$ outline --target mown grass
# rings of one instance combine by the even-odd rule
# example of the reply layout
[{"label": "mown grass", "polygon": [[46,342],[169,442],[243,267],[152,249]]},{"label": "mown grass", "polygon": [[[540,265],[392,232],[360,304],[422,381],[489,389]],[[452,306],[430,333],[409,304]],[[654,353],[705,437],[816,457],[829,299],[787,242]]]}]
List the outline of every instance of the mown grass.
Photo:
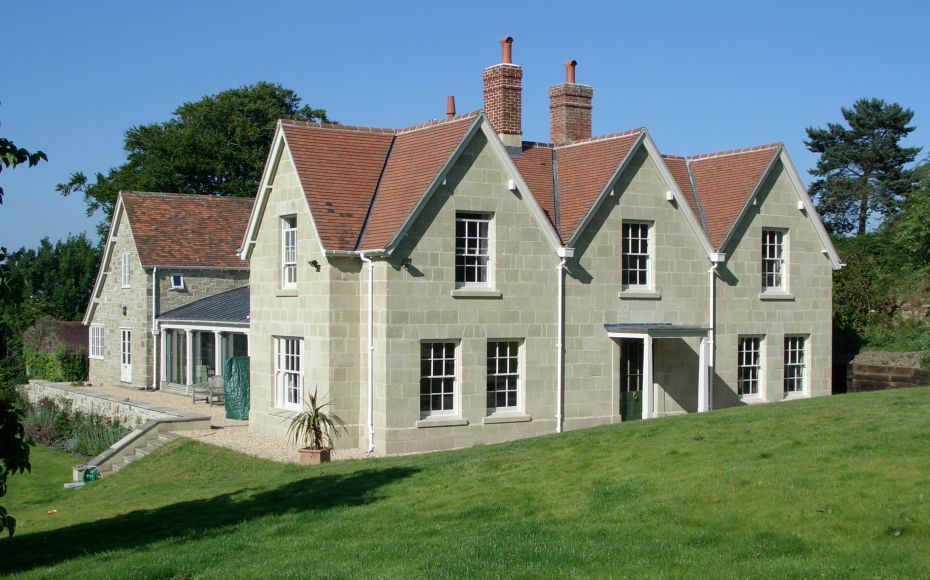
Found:
[{"label": "mown grass", "polygon": [[54,451],[36,451],[34,475],[13,477],[5,503],[21,522],[16,537],[0,540],[0,573],[22,572],[27,576],[64,577],[91,573],[108,577],[475,577],[609,576],[694,577],[930,577],[930,389],[911,389],[786,403],[600,428],[454,452],[332,464],[314,470],[270,463],[189,441],[176,443],[110,477],[76,492],[58,491],[66,473],[50,475],[44,464],[65,463]]}]

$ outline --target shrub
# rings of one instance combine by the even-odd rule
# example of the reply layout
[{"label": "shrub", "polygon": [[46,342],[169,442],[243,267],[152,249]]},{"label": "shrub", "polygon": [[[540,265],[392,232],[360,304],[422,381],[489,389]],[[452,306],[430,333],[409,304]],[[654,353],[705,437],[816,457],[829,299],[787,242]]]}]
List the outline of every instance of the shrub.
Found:
[{"label": "shrub", "polygon": [[71,401],[62,400],[60,405],[48,398],[44,398],[30,406],[24,419],[27,434],[35,441],[54,448],[87,456],[96,456],[129,433],[130,429],[119,422],[97,415],[71,411]]}]

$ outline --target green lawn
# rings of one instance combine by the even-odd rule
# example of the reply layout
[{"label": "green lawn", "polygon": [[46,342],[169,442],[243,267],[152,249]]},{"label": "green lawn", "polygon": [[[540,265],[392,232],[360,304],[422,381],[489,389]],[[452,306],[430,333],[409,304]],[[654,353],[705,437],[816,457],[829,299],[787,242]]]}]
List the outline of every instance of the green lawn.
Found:
[{"label": "green lawn", "polygon": [[278,576],[351,577],[593,576],[726,577],[930,577],[930,388],[850,395],[613,426],[454,452],[332,464],[315,469],[278,465],[190,441],[178,442],[87,488],[66,492],[60,489],[72,460],[52,451],[35,449],[33,475],[11,477],[11,491],[3,501],[21,523],[16,537],[0,539],[0,572],[50,577],[239,577]]}]

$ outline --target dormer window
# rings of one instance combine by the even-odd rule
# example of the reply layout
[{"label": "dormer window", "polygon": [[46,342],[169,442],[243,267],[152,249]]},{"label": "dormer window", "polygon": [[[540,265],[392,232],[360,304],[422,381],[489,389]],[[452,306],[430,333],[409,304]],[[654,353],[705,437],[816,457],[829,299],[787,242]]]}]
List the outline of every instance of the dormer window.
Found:
[{"label": "dormer window", "polygon": [[296,255],[297,237],[297,229],[296,216],[287,216],[281,218],[282,228],[281,248],[282,256],[282,288],[287,289],[297,289],[297,259]]},{"label": "dormer window", "polygon": [[184,279],[182,275],[178,274],[174,274],[170,276],[170,288],[173,290],[184,290]]},{"label": "dormer window", "polygon": [[488,214],[466,213],[456,213],[455,287],[487,287],[491,285],[490,265],[491,239],[491,224],[492,216]]}]

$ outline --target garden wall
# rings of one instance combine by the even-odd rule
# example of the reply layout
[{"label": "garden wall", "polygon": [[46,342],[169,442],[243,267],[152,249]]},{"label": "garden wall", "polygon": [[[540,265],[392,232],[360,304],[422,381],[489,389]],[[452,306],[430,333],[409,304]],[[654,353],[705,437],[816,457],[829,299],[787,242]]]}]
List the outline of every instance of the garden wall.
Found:
[{"label": "garden wall", "polygon": [[847,393],[892,389],[897,388],[930,385],[930,372],[915,368],[869,365],[850,363],[847,368]]},{"label": "garden wall", "polygon": [[149,420],[177,419],[180,413],[174,409],[129,400],[125,398],[99,393],[92,393],[81,387],[73,387],[61,384],[38,380],[33,380],[21,387],[21,391],[32,404],[46,397],[56,402],[61,399],[71,401],[72,410],[95,414],[110,418],[130,427],[137,427]]}]

